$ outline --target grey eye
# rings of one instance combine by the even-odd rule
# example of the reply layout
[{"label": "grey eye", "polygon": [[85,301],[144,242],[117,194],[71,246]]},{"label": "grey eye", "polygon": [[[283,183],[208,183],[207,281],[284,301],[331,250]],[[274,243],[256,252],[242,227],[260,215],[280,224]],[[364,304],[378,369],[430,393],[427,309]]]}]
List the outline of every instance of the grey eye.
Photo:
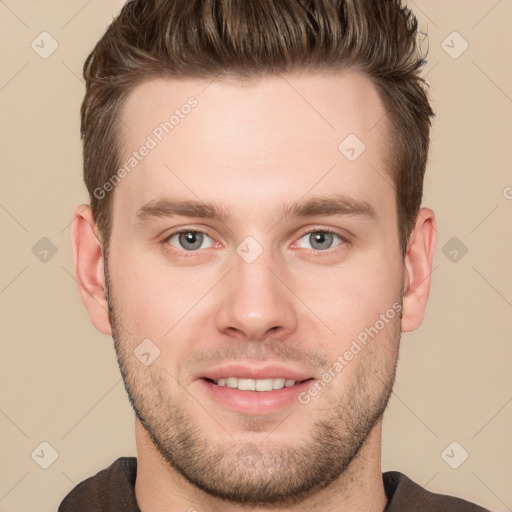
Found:
[{"label": "grey eye", "polygon": [[311,246],[312,249],[323,251],[321,250],[331,249],[333,241],[336,237],[340,240],[342,240],[342,237],[336,233],[324,230],[317,230],[304,234],[300,239],[306,239]]},{"label": "grey eye", "polygon": [[[183,249],[187,251],[194,251],[201,248],[205,240],[209,239],[208,235],[199,231],[187,230],[175,233],[169,237],[168,241],[170,242],[177,237],[179,246],[176,248]],[[175,247],[177,246],[173,244]]]}]

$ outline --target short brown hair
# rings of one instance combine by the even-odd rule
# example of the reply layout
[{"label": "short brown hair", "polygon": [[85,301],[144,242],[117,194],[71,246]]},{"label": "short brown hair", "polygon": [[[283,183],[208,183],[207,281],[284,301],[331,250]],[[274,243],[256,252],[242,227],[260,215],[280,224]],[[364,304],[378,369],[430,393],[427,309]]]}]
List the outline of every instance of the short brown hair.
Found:
[{"label": "short brown hair", "polygon": [[411,11],[398,0],[131,0],[125,4],[86,60],[83,71],[86,84],[86,92],[81,109],[81,135],[83,140],[84,180],[90,196],[92,212],[102,238],[104,250],[108,249],[112,226],[112,192],[99,199],[94,192],[112,177],[120,165],[119,111],[128,95],[138,84],[153,78],[169,77],[202,78],[221,76],[247,79],[296,70],[324,71],[346,69],[361,71],[372,80],[382,99],[388,116],[393,148],[389,172],[395,185],[399,239],[403,256],[422,201],[424,175],[427,161],[432,112],[420,73],[426,61],[419,48],[417,20]]}]

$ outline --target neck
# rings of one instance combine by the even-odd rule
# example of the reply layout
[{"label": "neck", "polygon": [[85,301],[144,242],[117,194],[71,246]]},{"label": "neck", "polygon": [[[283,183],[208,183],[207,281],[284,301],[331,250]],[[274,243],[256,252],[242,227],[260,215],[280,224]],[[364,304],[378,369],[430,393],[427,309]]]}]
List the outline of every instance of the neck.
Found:
[{"label": "neck", "polygon": [[[252,512],[266,512],[274,507],[256,507],[224,501],[208,494],[193,485],[165,461],[152,443],[140,422],[136,420],[137,471],[135,486],[135,496],[141,512],[167,512],[171,510],[182,510],[192,512],[246,512],[249,507]],[[330,485],[304,501],[292,507],[280,508],[280,512],[302,512],[306,510],[313,512],[339,512],[343,511],[360,512],[384,512],[387,502],[382,479],[381,460],[381,430],[382,424],[380,420],[373,428],[357,455],[346,470]]]}]

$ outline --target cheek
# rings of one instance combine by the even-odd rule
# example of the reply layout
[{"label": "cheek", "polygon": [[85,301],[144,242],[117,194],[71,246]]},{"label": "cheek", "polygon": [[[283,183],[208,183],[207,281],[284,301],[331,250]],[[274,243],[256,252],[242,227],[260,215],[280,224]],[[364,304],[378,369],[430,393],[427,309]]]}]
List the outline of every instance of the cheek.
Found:
[{"label": "cheek", "polygon": [[[125,258],[116,268],[114,280],[115,284],[115,306],[123,325],[130,334],[126,336],[125,343],[132,352],[144,340],[149,339],[158,347],[159,355],[153,364],[157,367],[162,367],[171,371],[174,377],[179,378],[176,361],[186,360],[188,352],[194,348],[195,339],[206,339],[201,333],[205,328],[209,313],[204,310],[208,302],[205,298],[218,278],[214,268],[199,270],[199,267],[173,267],[162,258],[155,258],[154,253],[151,257],[142,255]],[[174,387],[174,381],[172,377],[164,373],[163,377]]]},{"label": "cheek", "polygon": [[[132,338],[150,338],[160,339],[172,326],[178,320],[174,318],[185,305],[187,283],[178,277],[178,272],[163,272],[161,267],[155,264],[154,258],[145,257],[144,254],[129,254],[125,256],[111,259],[116,263],[110,264],[109,268],[113,285],[116,310],[121,317]],[[122,253],[124,249],[120,245],[117,253]]]},{"label": "cheek", "polygon": [[392,259],[384,254],[385,248],[354,256],[344,264],[337,267],[327,267],[312,269],[307,272],[302,272],[296,275],[297,293],[305,303],[334,333],[328,331],[336,341],[337,350],[341,349],[367,327],[373,326],[380,316],[390,310],[389,317],[394,313],[393,306],[400,299],[401,279],[401,272],[398,259]]},{"label": "cheek", "polygon": [[[327,368],[323,369],[322,377],[330,379],[325,389],[330,389],[331,393],[325,395],[326,399],[336,401],[341,397],[350,397],[354,401],[357,394],[366,396],[365,400],[373,401],[371,397],[378,398],[383,393],[393,371],[399,347],[400,333],[399,327],[400,323],[398,312],[391,308],[384,314],[383,321],[378,315],[373,319],[368,321],[361,315],[357,320],[360,326],[344,325],[338,324],[337,337],[329,346],[326,342],[323,348],[329,362]],[[351,318],[349,322],[356,322]]]}]

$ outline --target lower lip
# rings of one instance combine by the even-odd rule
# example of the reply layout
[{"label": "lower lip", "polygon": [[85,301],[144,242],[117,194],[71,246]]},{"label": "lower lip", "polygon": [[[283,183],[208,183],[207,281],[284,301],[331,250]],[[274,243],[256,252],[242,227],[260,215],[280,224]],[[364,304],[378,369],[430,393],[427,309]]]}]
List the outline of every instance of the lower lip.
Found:
[{"label": "lower lip", "polygon": [[213,400],[236,412],[247,414],[261,415],[278,411],[284,407],[298,400],[298,395],[310,387],[314,379],[309,379],[292,386],[270,391],[244,391],[224,386],[220,386],[212,382],[205,379],[199,379],[200,384]]}]

